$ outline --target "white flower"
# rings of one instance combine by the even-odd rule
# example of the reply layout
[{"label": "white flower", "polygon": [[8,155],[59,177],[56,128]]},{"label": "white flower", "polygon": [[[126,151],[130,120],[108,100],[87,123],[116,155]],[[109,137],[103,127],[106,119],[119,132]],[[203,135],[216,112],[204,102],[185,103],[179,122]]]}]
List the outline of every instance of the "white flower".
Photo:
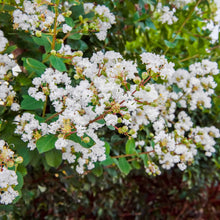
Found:
[{"label": "white flower", "polygon": [[64,24],[63,27],[63,33],[66,33],[72,31],[72,27],[66,24]]},{"label": "white flower", "polygon": [[12,103],[11,108],[12,111],[19,111],[20,107],[21,106],[17,103]]}]

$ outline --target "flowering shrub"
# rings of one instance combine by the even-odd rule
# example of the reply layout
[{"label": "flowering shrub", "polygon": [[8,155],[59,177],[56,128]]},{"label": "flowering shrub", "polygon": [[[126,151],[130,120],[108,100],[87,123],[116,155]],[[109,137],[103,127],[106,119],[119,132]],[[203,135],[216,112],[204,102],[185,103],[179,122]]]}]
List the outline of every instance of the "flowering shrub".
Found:
[{"label": "flowering shrub", "polygon": [[[168,1],[140,1],[135,6],[134,20],[138,25],[134,26],[136,37],[129,41],[125,33],[129,28],[120,29],[121,15],[117,17],[116,10],[111,11],[107,6],[91,3],[83,3],[79,1],[40,0],[6,1],[1,4],[0,37],[0,58],[0,106],[2,139],[0,149],[1,170],[0,174],[1,198],[0,203],[9,204],[21,193],[12,189],[17,185],[20,190],[23,183],[23,178],[27,173],[26,168],[43,164],[45,170],[52,168],[63,169],[67,167],[81,175],[85,175],[91,172],[98,176],[102,175],[104,169],[117,166],[125,176],[132,170],[144,167],[147,174],[157,175],[176,166],[183,172],[202,154],[209,158],[216,152],[216,139],[220,137],[219,130],[214,125],[206,126],[195,117],[196,113],[211,113],[217,83],[215,81],[219,72],[218,63],[213,61],[218,56],[217,47],[218,39],[213,31],[219,27],[218,11],[212,20],[207,21],[208,14],[207,8],[216,6],[214,1]],[[15,158],[14,153],[4,141],[14,146],[14,150],[22,157]],[[143,49],[147,38],[155,42]],[[114,138],[124,144],[114,146]],[[199,33],[193,33],[192,26],[196,26]],[[192,24],[184,29],[191,18]],[[110,29],[117,30],[114,37]],[[147,31],[145,37],[140,31]],[[115,0],[115,8],[120,7]],[[149,15],[143,13],[148,10]]]}]

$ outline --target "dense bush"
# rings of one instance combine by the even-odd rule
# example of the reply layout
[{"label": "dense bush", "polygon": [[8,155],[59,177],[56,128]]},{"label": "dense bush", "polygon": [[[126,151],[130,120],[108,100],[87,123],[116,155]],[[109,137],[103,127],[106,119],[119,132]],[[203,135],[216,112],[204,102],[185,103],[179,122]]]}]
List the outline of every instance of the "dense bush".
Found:
[{"label": "dense bush", "polygon": [[220,165],[219,144],[216,139],[220,137],[219,128],[219,53],[220,3],[210,0],[176,0],[98,1],[91,3],[86,1],[38,0],[33,1],[5,0],[0,5],[0,117],[0,161],[1,165],[0,176],[0,212],[6,219],[11,217],[17,219],[31,218],[38,219],[84,218],[88,219],[101,218],[114,219],[123,218],[140,219],[148,217],[152,219],[177,218],[177,219],[196,218],[214,219],[219,217],[219,171]]}]

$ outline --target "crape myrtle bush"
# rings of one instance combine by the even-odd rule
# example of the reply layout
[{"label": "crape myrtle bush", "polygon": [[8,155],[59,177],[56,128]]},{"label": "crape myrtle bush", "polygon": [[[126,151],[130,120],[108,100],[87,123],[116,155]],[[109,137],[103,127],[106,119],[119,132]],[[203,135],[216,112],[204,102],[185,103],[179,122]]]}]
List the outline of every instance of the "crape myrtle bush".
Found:
[{"label": "crape myrtle bush", "polygon": [[[219,97],[218,76],[219,50],[220,6],[218,1],[206,0],[191,1],[187,0],[158,1],[154,0],[124,1],[102,1],[92,2],[71,0],[67,1],[55,0],[13,1],[7,0],[0,3],[0,78],[0,130],[1,134],[0,149],[1,176],[0,181],[0,200],[2,213],[11,213],[13,217],[59,218],[65,215],[71,217],[97,217],[108,216],[112,218],[150,215],[156,218],[161,214],[169,213],[174,216],[193,217],[217,212],[215,200],[210,198],[218,189],[218,170],[220,166],[218,143],[219,133]],[[176,204],[176,209],[164,203],[166,196]],[[200,200],[203,195],[201,188],[207,193],[206,200]],[[192,192],[198,196],[193,199]],[[184,206],[178,204],[182,202],[186,201]],[[203,207],[209,202],[210,206]],[[202,207],[203,213],[198,212]]]}]

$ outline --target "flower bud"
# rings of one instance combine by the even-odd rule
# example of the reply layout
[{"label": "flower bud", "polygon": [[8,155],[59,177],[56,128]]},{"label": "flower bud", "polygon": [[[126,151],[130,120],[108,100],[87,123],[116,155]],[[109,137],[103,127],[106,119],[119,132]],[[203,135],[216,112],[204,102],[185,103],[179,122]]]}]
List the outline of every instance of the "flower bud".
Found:
[{"label": "flower bud", "polygon": [[117,78],[115,80],[116,85],[117,84],[121,84],[121,80]]},{"label": "flower bud", "polygon": [[149,86],[145,86],[145,91],[150,92],[151,91],[151,87]]},{"label": "flower bud", "polygon": [[51,55],[56,55],[56,51],[55,50],[51,50],[50,54],[51,52]]},{"label": "flower bud", "polygon": [[133,82],[134,80],[134,83],[139,85],[141,82],[141,78],[139,76],[135,76],[137,77],[134,77]]},{"label": "flower bud", "polygon": [[118,118],[117,123],[122,123],[122,118]]},{"label": "flower bud", "polygon": [[113,114],[114,113],[119,113],[120,111],[120,104],[119,103],[115,103],[112,107]]},{"label": "flower bud", "polygon": [[142,72],[142,78],[145,79],[150,75],[146,72]]},{"label": "flower bud", "polygon": [[81,14],[79,17],[80,22],[84,23],[83,22],[83,16]]},{"label": "flower bud", "polygon": [[77,74],[75,74],[74,77],[75,80],[77,80],[81,77]]},{"label": "flower bud", "polygon": [[78,56],[82,57],[83,56],[83,52],[81,51],[75,51],[74,54],[74,56]]},{"label": "flower bud", "polygon": [[89,143],[90,142],[90,138],[88,137],[84,137],[82,141],[85,143]]},{"label": "flower bud", "polygon": [[57,42],[61,44],[63,43],[63,39],[57,39]]},{"label": "flower bud", "polygon": [[128,127],[127,126],[123,126],[121,129],[123,133],[126,133],[128,131]]},{"label": "flower bud", "polygon": [[136,133],[134,129],[129,129],[131,130],[127,133],[130,135],[134,135]]},{"label": "flower bud", "polygon": [[20,156],[16,158],[15,161],[15,162],[19,164],[23,163],[23,157]]},{"label": "flower bud", "polygon": [[154,136],[154,135],[155,134],[151,133],[149,134],[152,139]]},{"label": "flower bud", "polygon": [[43,87],[42,90],[45,95],[49,95],[50,93],[48,87]]},{"label": "flower bud", "polygon": [[69,17],[72,13],[72,11],[68,10],[66,13],[66,17]]},{"label": "flower bud", "polygon": [[131,116],[129,113],[125,113],[127,114],[123,115],[123,118],[127,120],[128,120],[132,117]]},{"label": "flower bud", "polygon": [[42,35],[41,31],[36,31],[35,35],[38,37],[41,37]]},{"label": "flower bud", "polygon": [[14,166],[14,162],[15,161],[11,160],[7,162],[7,167],[9,167],[9,168]]}]

